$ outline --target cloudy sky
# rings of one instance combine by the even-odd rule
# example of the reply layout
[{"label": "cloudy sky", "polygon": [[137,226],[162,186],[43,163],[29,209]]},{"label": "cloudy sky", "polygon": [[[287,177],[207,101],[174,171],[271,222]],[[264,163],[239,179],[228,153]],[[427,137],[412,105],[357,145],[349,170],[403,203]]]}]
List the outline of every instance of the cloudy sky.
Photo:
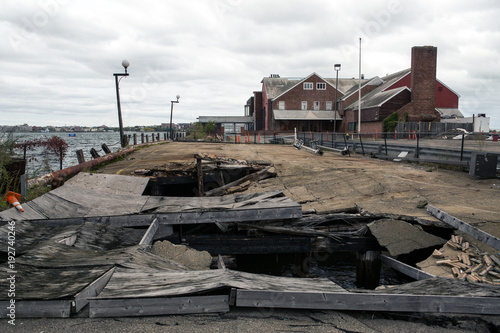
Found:
[{"label": "cloudy sky", "polygon": [[333,64],[342,63],[341,77],[358,77],[358,42],[362,37],[362,71],[366,78],[385,75],[410,67],[411,46],[431,45],[438,47],[438,78],[461,95],[460,108],[465,116],[484,112],[491,117],[491,126],[500,130],[500,5],[498,0],[374,0],[370,1],[294,0],[187,0],[180,1],[128,0],[2,0],[0,7],[0,125],[13,125],[27,123],[31,125],[118,125],[115,87],[113,73],[124,72],[121,63],[124,58],[130,62],[129,76],[120,82],[124,125],[151,125],[170,121],[170,102],[179,93],[181,103],[174,105],[174,122],[194,122],[199,115],[243,115],[245,102],[255,90],[261,89],[261,79],[272,73],[287,77],[303,77],[315,72],[326,78],[335,76]]}]

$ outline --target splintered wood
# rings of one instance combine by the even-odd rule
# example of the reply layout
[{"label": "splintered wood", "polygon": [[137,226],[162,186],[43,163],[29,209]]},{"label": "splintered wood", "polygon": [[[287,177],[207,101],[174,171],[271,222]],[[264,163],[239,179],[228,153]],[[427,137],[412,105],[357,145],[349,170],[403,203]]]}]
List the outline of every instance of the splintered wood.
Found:
[{"label": "splintered wood", "polygon": [[[466,280],[470,282],[477,283],[500,284],[500,260],[496,256],[482,253],[475,249],[471,248],[469,243],[463,240],[461,236],[452,235],[452,237],[445,245],[454,251],[450,252],[443,248],[440,250],[435,249],[431,256],[436,259],[436,264],[450,267],[453,277],[462,281]],[[442,252],[454,253],[455,258],[450,255],[446,255]]]}]

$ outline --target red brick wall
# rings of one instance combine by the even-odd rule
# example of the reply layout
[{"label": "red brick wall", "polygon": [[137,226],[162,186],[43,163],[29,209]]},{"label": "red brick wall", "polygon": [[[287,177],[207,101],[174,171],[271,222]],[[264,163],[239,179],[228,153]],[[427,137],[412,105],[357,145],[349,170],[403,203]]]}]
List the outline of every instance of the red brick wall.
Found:
[{"label": "red brick wall", "polygon": [[414,104],[415,111],[424,114],[432,113],[435,107],[436,85],[437,47],[425,46],[421,47],[412,47],[411,72],[411,82],[412,100]]},{"label": "red brick wall", "polygon": [[[334,103],[335,101],[335,93],[336,89],[328,83],[316,75],[314,75],[303,82],[308,82],[313,83],[313,90],[304,90],[303,83],[298,85],[283,95],[273,101],[274,109],[279,109],[279,101],[285,101],[285,110],[301,110],[302,106],[302,101],[307,101],[307,110],[314,110],[314,102],[319,100],[320,104],[319,110],[326,110],[326,102],[328,101],[332,102],[332,111],[335,107]],[[326,90],[316,90],[316,83],[326,83]],[[338,90],[337,94],[337,98],[342,97],[342,93]]]}]

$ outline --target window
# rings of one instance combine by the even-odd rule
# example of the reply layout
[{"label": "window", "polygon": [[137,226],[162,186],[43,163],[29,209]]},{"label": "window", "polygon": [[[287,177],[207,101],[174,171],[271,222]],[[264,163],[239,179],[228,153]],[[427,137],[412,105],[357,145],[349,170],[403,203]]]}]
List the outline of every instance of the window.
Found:
[{"label": "window", "polygon": [[332,101],[327,101],[326,104],[326,110],[331,111],[332,109]]},{"label": "window", "polygon": [[320,108],[320,103],[319,101],[315,101],[314,104],[314,110],[319,110]]},{"label": "window", "polygon": [[355,131],[356,129],[356,122],[349,122],[348,125],[348,130],[351,131]]},{"label": "window", "polygon": [[304,90],[313,90],[313,83],[311,82],[304,82],[303,87]]},{"label": "window", "polygon": [[301,104],[301,109],[303,110],[307,110],[307,101],[302,101]]},{"label": "window", "polygon": [[319,90],[326,90],[326,83],[316,83],[316,89]]},{"label": "window", "polygon": [[279,101],[279,110],[285,110],[285,101]]}]

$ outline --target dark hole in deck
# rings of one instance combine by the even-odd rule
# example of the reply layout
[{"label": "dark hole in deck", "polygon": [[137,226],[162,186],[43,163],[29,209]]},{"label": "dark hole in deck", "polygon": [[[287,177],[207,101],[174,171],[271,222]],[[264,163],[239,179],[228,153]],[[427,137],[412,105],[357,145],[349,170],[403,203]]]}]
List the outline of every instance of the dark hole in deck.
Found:
[{"label": "dark hole in deck", "polygon": [[[195,197],[199,195],[197,175],[172,176],[159,176],[151,177],[142,195],[159,196],[186,197]],[[234,170],[229,171],[221,170],[221,175],[215,172],[204,172],[203,176],[204,192],[214,189],[239,179],[253,173],[258,172],[256,170],[249,168],[248,169]]]}]

